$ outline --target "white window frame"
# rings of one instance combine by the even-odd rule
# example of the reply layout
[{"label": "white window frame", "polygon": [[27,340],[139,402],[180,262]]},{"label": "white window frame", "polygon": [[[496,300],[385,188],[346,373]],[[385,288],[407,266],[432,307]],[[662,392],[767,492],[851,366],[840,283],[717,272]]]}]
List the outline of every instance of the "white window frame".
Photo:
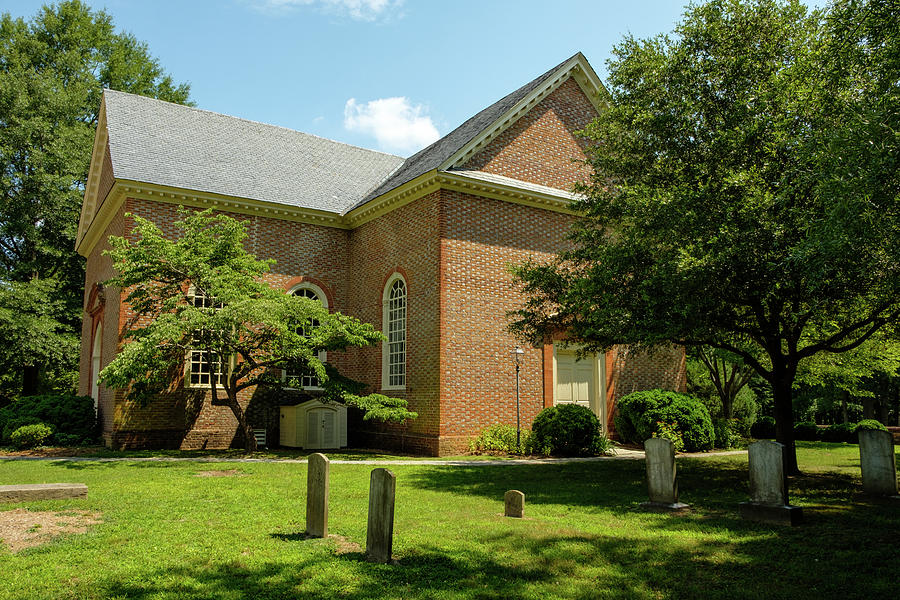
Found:
[{"label": "white window frame", "polygon": [[[293,295],[302,290],[308,290],[314,293],[320,302],[326,310],[330,309],[328,298],[323,289],[315,284],[308,282],[301,282],[290,289],[287,293]],[[322,387],[318,385],[314,386],[302,386],[302,376],[300,379],[301,388],[286,387],[286,389],[299,389],[315,391],[323,391]],[[319,352],[318,359],[324,364],[327,359],[327,352],[323,350]],[[285,382],[288,380],[288,373],[287,369],[282,369],[282,381]]]},{"label": "white window frame", "polygon": [[97,324],[92,343],[91,362],[91,387],[90,394],[94,402],[95,414],[98,409],[100,396],[99,389],[99,374],[102,364],[102,351],[103,325],[102,321]]},{"label": "white window frame", "polygon": [[[194,363],[200,364],[206,351],[201,349],[189,348],[185,356],[184,377],[184,387],[192,389],[209,389],[211,385],[210,377],[214,376],[217,378],[216,387],[223,387],[225,380],[229,373],[233,364],[233,356],[227,362],[226,371],[221,373],[218,372],[209,374],[201,373],[197,374],[199,378],[207,377],[207,382],[192,382],[192,377],[194,374],[192,367]],[[196,298],[202,298],[207,299],[207,295],[199,296],[196,294],[196,290],[192,284],[188,289],[187,296],[190,302],[195,306],[194,302]],[[195,352],[200,358],[195,362],[194,357]],[[220,361],[220,365],[226,364],[226,361]]]},{"label": "white window frame", "polygon": [[[409,295],[407,282],[400,273],[396,272],[388,280],[383,288],[382,309],[382,332],[388,339],[383,342],[382,347],[382,390],[405,390],[407,381],[407,371],[409,343],[408,334]],[[402,372],[403,384],[391,384],[390,379],[391,356],[390,349],[390,311],[391,292],[396,281],[402,282],[404,290],[403,303],[403,351]]]}]

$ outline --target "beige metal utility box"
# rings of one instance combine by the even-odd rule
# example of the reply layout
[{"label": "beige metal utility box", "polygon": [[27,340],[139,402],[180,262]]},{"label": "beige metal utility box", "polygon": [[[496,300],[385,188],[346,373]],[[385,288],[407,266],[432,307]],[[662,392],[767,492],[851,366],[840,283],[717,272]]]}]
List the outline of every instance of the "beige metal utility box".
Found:
[{"label": "beige metal utility box", "polygon": [[344,404],[330,403],[325,404],[314,399],[295,406],[280,406],[280,446],[308,449],[330,449],[347,447],[347,408]]}]

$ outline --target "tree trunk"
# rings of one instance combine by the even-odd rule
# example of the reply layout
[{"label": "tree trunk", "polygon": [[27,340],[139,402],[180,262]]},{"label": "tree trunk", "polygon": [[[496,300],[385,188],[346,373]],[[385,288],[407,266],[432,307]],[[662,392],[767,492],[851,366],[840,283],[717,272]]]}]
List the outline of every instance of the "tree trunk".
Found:
[{"label": "tree trunk", "polygon": [[792,399],[793,373],[787,370],[779,370],[774,373],[773,390],[776,425],[776,441],[784,445],[783,463],[785,476],[800,474],[796,456],[796,450],[793,427],[794,423]]},{"label": "tree trunk", "polygon": [[731,393],[730,394],[731,390],[729,390],[725,397],[722,398],[723,406],[723,415],[724,419],[729,420],[733,418],[733,413],[734,397]]},{"label": "tree trunk", "polygon": [[39,368],[33,365],[28,365],[23,367],[22,380],[22,396],[34,396],[38,394]]},{"label": "tree trunk", "polygon": [[245,440],[245,447],[248,452],[255,452],[257,448],[256,440],[253,431],[248,422],[244,411],[237,399],[236,394],[230,390],[226,390],[227,395],[228,405],[238,422],[240,431],[243,433]]},{"label": "tree trunk", "polygon": [[847,406],[849,401],[850,393],[846,390],[842,390],[841,403],[841,413],[842,423],[847,423],[849,422]]}]

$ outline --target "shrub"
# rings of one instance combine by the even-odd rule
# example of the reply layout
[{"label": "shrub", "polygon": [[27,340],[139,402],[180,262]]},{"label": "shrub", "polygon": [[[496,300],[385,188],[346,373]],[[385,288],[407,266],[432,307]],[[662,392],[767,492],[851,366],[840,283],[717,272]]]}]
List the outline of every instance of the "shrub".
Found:
[{"label": "shrub", "polygon": [[27,424],[44,423],[53,426],[59,441],[66,441],[74,445],[93,442],[98,437],[96,412],[93,399],[88,396],[58,395],[46,395],[40,396],[22,397],[0,410],[0,427],[5,441],[19,427]]},{"label": "shrub", "polygon": [[680,452],[684,451],[685,445],[683,438],[674,425],[670,423],[662,422],[658,422],[656,429],[652,434],[652,437],[657,437],[671,441],[675,452]]},{"label": "shrub", "polygon": [[590,409],[576,404],[563,404],[556,406],[545,408],[537,415],[532,426],[532,433],[529,448],[541,454],[557,454],[569,456],[585,456],[597,454],[599,448],[608,447],[608,441],[600,441],[603,436],[598,419]]},{"label": "shrub", "polygon": [[19,449],[33,448],[41,445],[53,435],[53,431],[50,426],[43,423],[38,423],[21,426],[11,433],[10,438],[12,445]]},{"label": "shrub", "polygon": [[856,425],[851,423],[837,423],[829,426],[820,432],[821,440],[827,442],[832,442],[857,443]]},{"label": "shrub", "polygon": [[776,436],[776,431],[775,418],[768,416],[760,416],[750,429],[750,433],[753,438],[760,439],[774,439]]},{"label": "shrub", "polygon": [[655,434],[659,434],[659,422],[671,425],[684,441],[684,449],[688,451],[702,451],[712,449],[715,435],[708,409],[696,398],[675,392],[660,390],[650,390],[633,393],[619,400],[617,414],[615,418],[616,429],[620,436],[627,441],[641,443]]},{"label": "shrub", "polygon": [[887,431],[887,427],[880,422],[876,420],[872,419],[865,419],[857,423],[854,429],[855,432],[858,432],[862,430],[876,430]]},{"label": "shrub", "polygon": [[715,437],[715,448],[729,449],[736,447],[742,438],[742,423],[737,419],[716,419],[714,423]]},{"label": "shrub", "polygon": [[475,438],[469,442],[469,451],[474,453],[491,452],[500,452],[517,453],[527,448],[530,435],[529,430],[522,430],[520,436],[521,450],[516,447],[516,428],[506,424],[496,424],[485,429]]},{"label": "shrub", "polygon": [[805,421],[794,424],[794,436],[796,440],[805,441],[817,441],[819,438],[819,429],[815,423],[811,421]]}]

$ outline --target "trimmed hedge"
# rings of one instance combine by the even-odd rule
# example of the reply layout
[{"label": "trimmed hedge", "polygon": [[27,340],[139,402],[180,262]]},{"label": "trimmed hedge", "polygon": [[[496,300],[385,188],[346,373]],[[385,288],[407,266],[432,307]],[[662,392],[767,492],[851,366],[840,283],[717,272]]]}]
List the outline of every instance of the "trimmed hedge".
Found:
[{"label": "trimmed hedge", "polygon": [[876,420],[872,419],[866,419],[857,423],[855,427],[855,432],[862,430],[873,430],[888,431],[887,427],[880,422]]},{"label": "trimmed hedge", "polygon": [[469,446],[469,451],[474,453],[487,452],[497,452],[518,453],[529,446],[530,431],[526,430],[521,431],[520,440],[521,448],[517,448],[516,443],[516,437],[517,431],[515,427],[505,424],[497,424],[487,428],[480,433],[479,436],[470,441]]},{"label": "trimmed hedge", "polygon": [[751,427],[750,430],[751,437],[758,439],[774,439],[776,436],[775,418],[768,416],[760,416],[757,420]]},{"label": "trimmed hedge", "polygon": [[715,420],[714,424],[715,436],[715,448],[728,449],[736,447],[742,438],[742,424],[739,419],[725,419],[721,418]]},{"label": "trimmed hedge", "polygon": [[55,437],[47,442],[65,445],[77,445],[94,442],[98,436],[98,425],[93,399],[88,396],[58,395],[44,395],[19,398],[0,410],[0,432],[2,432],[2,441],[9,441],[13,432],[23,426],[43,423],[52,426]]},{"label": "trimmed hedge", "polygon": [[852,423],[840,423],[833,424],[820,431],[820,439],[825,442],[829,442],[838,443],[842,442],[851,443],[858,443],[858,438],[856,431],[856,425]]},{"label": "trimmed hedge", "polygon": [[794,436],[795,440],[806,441],[816,441],[820,439],[819,429],[815,422],[809,421],[799,422],[794,425]]},{"label": "trimmed hedge", "polygon": [[556,406],[544,408],[536,417],[532,425],[532,431],[528,444],[529,450],[535,453],[571,456],[588,456],[606,453],[610,447],[609,441],[602,433],[599,421],[594,413],[586,407],[574,404],[563,404]]},{"label": "trimmed hedge", "polygon": [[28,449],[43,445],[53,434],[52,428],[44,423],[36,423],[22,426],[13,431],[9,437],[11,444],[19,449]]},{"label": "trimmed hedge", "polygon": [[685,451],[703,451],[713,449],[715,432],[708,409],[700,400],[691,396],[670,391],[656,389],[631,393],[618,401],[615,422],[616,430],[624,440],[640,444],[652,437],[670,436],[672,430],[682,437]]}]

